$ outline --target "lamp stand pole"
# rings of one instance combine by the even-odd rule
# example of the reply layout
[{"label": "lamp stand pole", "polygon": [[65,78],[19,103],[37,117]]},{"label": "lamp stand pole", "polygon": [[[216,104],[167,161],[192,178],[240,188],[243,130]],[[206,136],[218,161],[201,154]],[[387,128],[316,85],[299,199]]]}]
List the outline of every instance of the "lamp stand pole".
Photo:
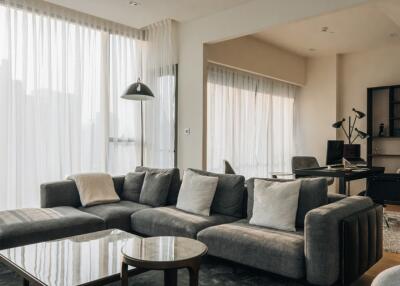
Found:
[{"label": "lamp stand pole", "polygon": [[351,116],[349,116],[349,138],[348,139],[350,145],[351,143],[351,138],[352,134],[351,125]]},{"label": "lamp stand pole", "polygon": [[144,141],[143,134],[144,136],[143,119],[143,102],[144,101],[140,100],[141,117],[141,166],[144,166]]}]

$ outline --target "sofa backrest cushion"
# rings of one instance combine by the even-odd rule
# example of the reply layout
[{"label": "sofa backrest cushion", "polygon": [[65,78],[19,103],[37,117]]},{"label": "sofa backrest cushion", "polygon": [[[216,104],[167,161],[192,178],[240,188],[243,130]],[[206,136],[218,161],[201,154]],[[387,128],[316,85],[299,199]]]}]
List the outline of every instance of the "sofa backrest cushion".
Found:
[{"label": "sofa backrest cushion", "polygon": [[297,213],[296,220],[296,226],[300,227],[304,227],[304,223],[306,214],[311,210],[322,206],[328,204],[328,189],[327,180],[324,178],[314,178],[310,179],[300,179],[302,180],[299,196],[299,200]]},{"label": "sofa backrest cushion", "polygon": [[218,182],[216,191],[213,202],[211,208],[211,214],[214,213],[241,218],[243,217],[243,203],[245,188],[245,179],[242,175],[226,174],[221,174],[215,173],[194,169],[188,169],[201,175],[206,176],[218,177]]},{"label": "sofa backrest cushion", "polygon": [[[327,192],[328,190],[327,183],[326,179],[322,178],[315,178],[311,179],[302,179],[302,182],[299,195],[299,200],[297,213],[296,218],[296,227],[303,227],[304,225],[305,215],[311,210],[327,204],[328,202],[328,196]],[[280,182],[286,182],[291,180],[280,179],[262,178],[251,178],[246,181],[247,185],[247,218],[251,219],[253,213],[254,197],[254,179],[261,179],[269,181]]]},{"label": "sofa backrest cushion", "polygon": [[135,168],[135,172],[147,172],[145,171],[154,172],[166,172],[172,174],[172,178],[168,193],[167,202],[168,205],[174,205],[176,204],[181,184],[180,176],[180,172],[178,168],[162,169],[156,168],[152,168],[139,166]]},{"label": "sofa backrest cushion", "polygon": [[147,171],[144,178],[143,185],[141,190],[139,199],[139,203],[152,206],[152,207],[156,207],[165,206],[167,203],[167,199],[172,179],[172,174],[168,172],[151,172]]},{"label": "sofa backrest cushion", "polygon": [[123,191],[120,195],[121,199],[135,202],[139,202],[140,195],[144,180],[146,172],[129,172],[125,177],[125,179],[123,187]]}]

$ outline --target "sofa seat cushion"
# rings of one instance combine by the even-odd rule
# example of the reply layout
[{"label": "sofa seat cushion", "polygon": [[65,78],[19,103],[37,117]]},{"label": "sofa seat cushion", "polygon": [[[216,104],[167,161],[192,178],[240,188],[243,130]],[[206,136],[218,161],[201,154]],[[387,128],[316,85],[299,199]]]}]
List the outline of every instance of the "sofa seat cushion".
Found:
[{"label": "sofa seat cushion", "polygon": [[98,231],[105,229],[105,222],[100,218],[90,214],[82,212],[77,209],[72,207],[64,206],[65,207],[20,209],[0,212],[0,249],[4,249],[34,243],[56,239],[74,235]]},{"label": "sofa seat cushion", "polygon": [[305,274],[304,235],[302,231],[292,232],[282,231],[248,224],[248,220],[241,220],[237,222],[210,227],[205,229],[198,233],[197,239],[208,246],[208,254],[239,263],[295,279],[303,278]]},{"label": "sofa seat cushion", "polygon": [[129,201],[119,201],[121,202],[106,204],[98,205],[90,207],[81,207],[80,210],[86,213],[89,213],[97,216],[104,220],[107,228],[115,228],[120,229],[126,231],[130,231],[130,216],[134,213],[138,211],[143,209],[150,208],[149,206]]},{"label": "sofa seat cushion", "polygon": [[173,207],[159,207],[161,208],[146,209],[133,214],[131,217],[132,229],[136,232],[148,236],[180,236],[192,238],[196,238],[198,232],[208,227],[220,224],[228,223],[237,220],[237,218],[215,214],[210,216],[203,216],[186,212]]}]

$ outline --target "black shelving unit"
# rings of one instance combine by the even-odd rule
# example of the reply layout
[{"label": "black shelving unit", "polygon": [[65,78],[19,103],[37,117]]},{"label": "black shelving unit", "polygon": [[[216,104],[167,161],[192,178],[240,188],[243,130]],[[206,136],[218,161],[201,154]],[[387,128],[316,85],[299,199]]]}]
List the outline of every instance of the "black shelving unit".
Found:
[{"label": "black shelving unit", "polygon": [[[367,91],[367,131],[370,136],[367,141],[367,162],[370,167],[374,165],[373,159],[378,157],[399,158],[400,160],[400,154],[388,153],[374,153],[373,148],[373,144],[375,140],[390,140],[392,144],[400,144],[400,85],[393,85],[391,86],[384,86],[368,88]],[[384,98],[383,102],[387,102],[388,106],[386,106],[387,114],[383,114],[387,119],[386,125],[387,131],[384,136],[378,136],[378,131],[377,127],[381,123],[376,121],[380,119],[374,118],[374,108],[382,108],[382,104],[376,103]],[[388,99],[381,97],[388,96]]]}]

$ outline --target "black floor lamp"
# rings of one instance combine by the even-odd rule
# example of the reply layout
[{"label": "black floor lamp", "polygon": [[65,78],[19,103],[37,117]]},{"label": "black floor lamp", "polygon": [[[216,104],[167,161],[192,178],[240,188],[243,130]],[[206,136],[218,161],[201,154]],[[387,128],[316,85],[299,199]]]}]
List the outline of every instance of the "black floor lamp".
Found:
[{"label": "black floor lamp", "polygon": [[143,101],[153,99],[154,97],[153,93],[152,92],[149,87],[144,84],[140,81],[140,78],[138,78],[137,82],[130,85],[121,97],[122,98],[130,100],[140,101],[141,117],[140,115],[141,121],[141,166],[145,165],[144,164],[144,138],[143,133],[144,135],[143,120]]}]

